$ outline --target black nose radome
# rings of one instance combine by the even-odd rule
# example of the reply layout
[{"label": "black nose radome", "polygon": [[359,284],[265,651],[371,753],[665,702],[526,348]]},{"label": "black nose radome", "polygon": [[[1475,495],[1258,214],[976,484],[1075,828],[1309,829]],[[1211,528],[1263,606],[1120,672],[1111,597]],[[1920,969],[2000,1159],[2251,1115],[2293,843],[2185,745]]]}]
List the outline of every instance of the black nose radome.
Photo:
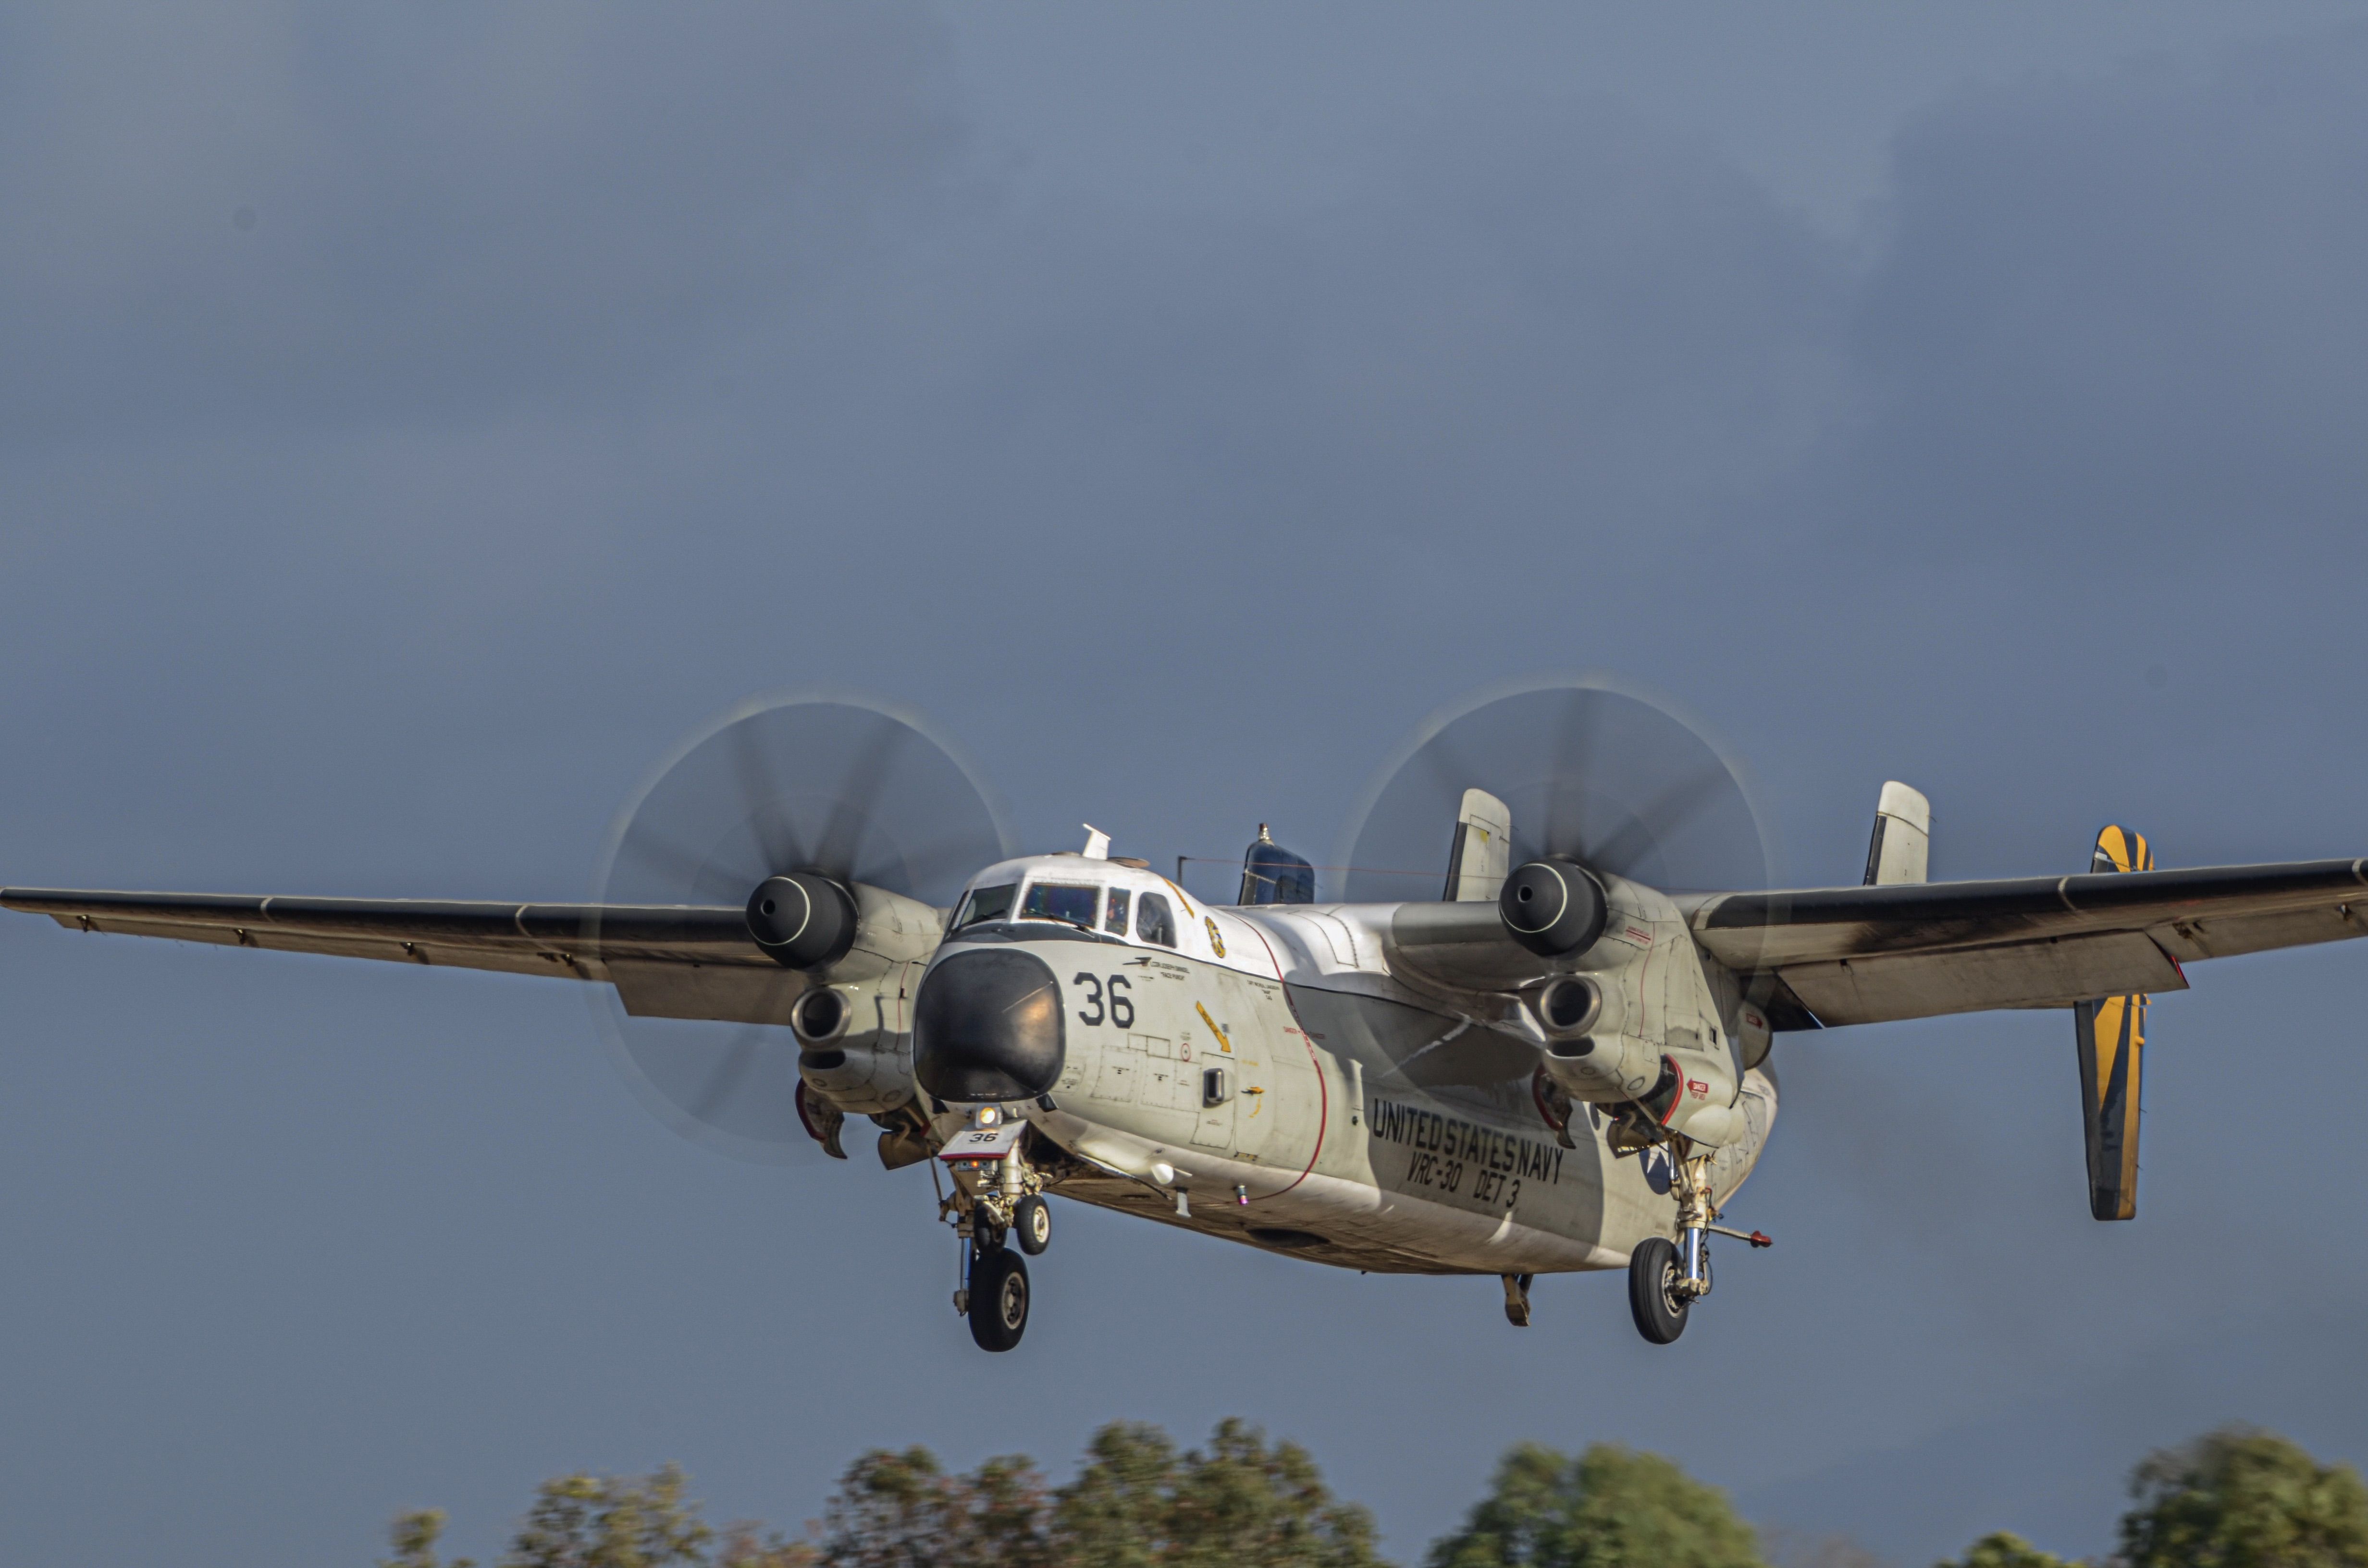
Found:
[{"label": "black nose radome", "polygon": [[916,1074],[923,1089],[943,1102],[969,1102],[1033,1098],[1052,1089],[1064,1060],[1064,1018],[1053,971],[1033,954],[1004,948],[954,953],[936,964],[923,980],[915,1007]]}]

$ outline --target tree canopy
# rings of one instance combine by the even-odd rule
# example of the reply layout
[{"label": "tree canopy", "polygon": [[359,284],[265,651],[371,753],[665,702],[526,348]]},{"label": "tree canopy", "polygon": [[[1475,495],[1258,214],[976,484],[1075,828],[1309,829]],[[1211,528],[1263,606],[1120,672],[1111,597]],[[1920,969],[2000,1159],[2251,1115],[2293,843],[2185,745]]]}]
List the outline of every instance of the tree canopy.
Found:
[{"label": "tree canopy", "polygon": [[1473,1508],[1463,1528],[1433,1545],[1429,1568],[1756,1568],[1760,1562],[1755,1532],[1735,1515],[1723,1492],[1691,1479],[1672,1461],[1614,1445],[1592,1445],[1576,1460],[1534,1443],[1510,1449],[1497,1468],[1489,1494]]},{"label": "tree canopy", "polygon": [[[1156,1426],[1119,1422],[1096,1432],[1073,1479],[1056,1486],[1025,1456],[992,1458],[968,1472],[948,1472],[926,1448],[865,1452],[844,1471],[821,1517],[794,1538],[750,1522],[711,1528],[675,1465],[643,1477],[564,1476],[542,1483],[495,1568],[1382,1568],[1369,1511],[1334,1496],[1306,1449],[1227,1419],[1200,1449],[1180,1449]],[[1529,1442],[1509,1450],[1460,1528],[1430,1546],[1426,1568],[1762,1568],[1763,1544],[1721,1493],[1658,1456],[1600,1443],[1576,1457]],[[2147,1458],[2134,1471],[2112,1568],[2368,1568],[2368,1486],[2349,1464],[2323,1465],[2285,1438],[2233,1426]],[[381,1568],[474,1568],[438,1555],[447,1516],[429,1508],[398,1516]],[[2080,1568],[2003,1530],[1984,1536],[1942,1568]],[[1824,1547],[1869,1562],[1841,1537]]]},{"label": "tree canopy", "polygon": [[2122,1520],[2120,1558],[2132,1568],[2368,1568],[2368,1488],[2350,1465],[2321,1466],[2299,1447],[2271,1433],[2227,1426],[2180,1448],[2155,1453],[2137,1467],[2130,1483],[2135,1506]]}]

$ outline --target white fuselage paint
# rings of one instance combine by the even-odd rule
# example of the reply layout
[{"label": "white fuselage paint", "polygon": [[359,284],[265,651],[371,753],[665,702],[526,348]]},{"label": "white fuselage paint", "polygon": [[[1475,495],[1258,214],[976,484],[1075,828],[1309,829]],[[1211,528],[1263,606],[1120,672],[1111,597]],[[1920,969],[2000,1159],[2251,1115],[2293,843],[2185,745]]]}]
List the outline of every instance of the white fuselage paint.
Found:
[{"label": "white fuselage paint", "polygon": [[[1021,946],[1050,965],[1061,988],[1065,1056],[1050,1110],[1030,1102],[1007,1108],[1099,1170],[1053,1189],[1083,1200],[1325,1262],[1374,1271],[1538,1273],[1622,1267],[1638,1241],[1671,1233],[1676,1214],[1662,1152],[1614,1156],[1588,1105],[1573,1105],[1565,1144],[1546,1119],[1531,1085],[1543,1040],[1525,1013],[1497,997],[1456,993],[1391,971],[1383,943],[1395,905],[1207,906],[1150,871],[1076,856],[1050,856],[990,867],[973,885],[1053,883],[1098,887],[1166,898],[1174,915],[1174,947],[1117,934],[1020,920],[996,927],[995,946]],[[1722,971],[1673,987],[1661,975],[1672,962],[1702,963],[1680,920],[1641,911],[1660,951],[1616,959],[1652,977],[1656,1016],[1664,996],[1701,997],[1704,1010],[1732,1011],[1736,989]],[[1714,1171],[1722,1202],[1754,1165],[1777,1108],[1773,1079],[1755,1069],[1737,1085],[1738,1134],[1724,1142]],[[959,928],[949,934],[939,958],[978,944]],[[1188,1194],[1190,1217],[1178,1215],[1175,1188]],[[941,1130],[959,1123],[959,1107],[940,1116]]]}]

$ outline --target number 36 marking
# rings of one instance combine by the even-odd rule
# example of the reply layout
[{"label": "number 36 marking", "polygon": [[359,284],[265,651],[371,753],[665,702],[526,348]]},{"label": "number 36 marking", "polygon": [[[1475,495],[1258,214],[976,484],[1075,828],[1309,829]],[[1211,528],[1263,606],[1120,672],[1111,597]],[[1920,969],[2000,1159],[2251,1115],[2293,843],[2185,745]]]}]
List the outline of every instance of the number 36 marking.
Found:
[{"label": "number 36 marking", "polygon": [[1104,981],[1099,977],[1082,971],[1073,976],[1073,984],[1090,988],[1087,1007],[1079,1009],[1078,1017],[1080,1022],[1089,1026],[1100,1026],[1107,1019],[1119,1028],[1130,1028],[1134,1020],[1130,982],[1123,976],[1110,975],[1107,982],[1107,1016],[1105,1012]]}]

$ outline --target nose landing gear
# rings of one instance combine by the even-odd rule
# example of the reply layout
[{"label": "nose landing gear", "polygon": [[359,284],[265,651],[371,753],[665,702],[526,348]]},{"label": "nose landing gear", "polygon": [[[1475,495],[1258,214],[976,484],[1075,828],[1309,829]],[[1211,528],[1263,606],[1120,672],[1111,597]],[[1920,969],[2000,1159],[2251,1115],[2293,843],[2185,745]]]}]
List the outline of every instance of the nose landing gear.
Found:
[{"label": "nose landing gear", "polygon": [[1030,1256],[1041,1256],[1048,1249],[1052,1233],[1051,1210],[1042,1194],[1030,1193],[1020,1200],[1014,1212],[1011,1229],[1012,1234],[1021,1251]]},{"label": "nose landing gear", "polygon": [[995,1107],[984,1107],[973,1116],[971,1125],[949,1141],[939,1158],[953,1178],[953,1192],[941,1200],[940,1214],[953,1224],[962,1247],[962,1281],[954,1295],[954,1309],[968,1319],[974,1343],[991,1352],[1008,1351],[1019,1344],[1029,1318],[1031,1292],[1024,1255],[1040,1256],[1049,1246],[1052,1232],[1051,1213],[1042,1191],[1043,1178],[1021,1153],[1026,1123],[1009,1119]]},{"label": "nose landing gear", "polygon": [[966,1314],[974,1342],[983,1349],[996,1353],[1016,1347],[1024,1333],[1030,1310],[1030,1283],[1024,1257],[1008,1247],[998,1244],[990,1252],[973,1261],[966,1295]]}]

